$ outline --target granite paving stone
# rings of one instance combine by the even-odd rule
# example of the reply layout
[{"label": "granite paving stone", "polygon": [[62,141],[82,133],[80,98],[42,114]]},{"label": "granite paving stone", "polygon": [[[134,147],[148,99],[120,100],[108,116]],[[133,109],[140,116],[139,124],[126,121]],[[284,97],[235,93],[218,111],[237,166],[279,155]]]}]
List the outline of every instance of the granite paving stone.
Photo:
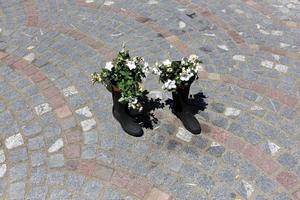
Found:
[{"label": "granite paving stone", "polygon": [[[299,105],[300,19],[300,4],[294,0],[245,0],[237,1],[171,0],[167,1],[149,0],[145,1],[135,0],[125,2],[121,0],[78,0],[62,1],[40,0],[13,1],[1,0],[0,5],[0,189],[0,199],[45,199],[164,200],[225,200],[234,199],[277,200],[300,199]],[[112,104],[111,93],[101,84],[92,84],[90,75],[95,71],[100,71],[121,49],[124,43],[133,56],[143,56],[152,68],[156,62],[167,60],[179,60],[184,56],[196,53],[202,61],[198,79],[191,85],[192,103],[208,104],[195,115],[202,127],[201,135],[190,134],[171,110],[172,93],[161,90],[162,85],[154,74],[149,74],[141,86],[150,92],[148,96],[154,98],[159,97],[163,106],[152,111],[157,120],[152,129],[143,127],[144,135],[138,139],[127,135],[112,115]]]}]

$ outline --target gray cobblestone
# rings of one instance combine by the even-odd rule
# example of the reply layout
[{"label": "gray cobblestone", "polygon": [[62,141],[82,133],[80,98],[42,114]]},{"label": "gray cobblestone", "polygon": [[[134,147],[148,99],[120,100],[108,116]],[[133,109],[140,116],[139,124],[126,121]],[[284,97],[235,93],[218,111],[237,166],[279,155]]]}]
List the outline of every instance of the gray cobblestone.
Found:
[{"label": "gray cobblestone", "polygon": [[46,199],[47,189],[48,191],[47,187],[41,186],[35,186],[33,187],[32,187],[27,196],[28,199],[35,200],[41,200]]},{"label": "gray cobblestone", "polygon": [[213,103],[211,104],[212,110],[214,110],[215,112],[222,113],[225,111],[225,105],[220,103]]},{"label": "gray cobblestone", "polygon": [[213,188],[215,185],[215,183],[211,176],[209,176],[205,174],[200,174],[198,180],[198,182],[201,188],[202,187],[206,192],[210,192]]},{"label": "gray cobblestone", "polygon": [[294,168],[297,163],[297,161],[293,156],[288,153],[285,153],[281,155],[278,158],[278,162],[287,167],[290,169],[290,168]]},{"label": "gray cobblestone", "polygon": [[103,197],[103,200],[117,200],[121,199],[121,196],[118,191],[114,190],[110,188],[111,189],[106,190]]},{"label": "gray cobblestone", "polygon": [[217,157],[221,157],[225,151],[225,148],[222,146],[212,146],[208,148],[207,151],[208,153],[212,155]]},{"label": "gray cobblestone", "polygon": [[84,182],[84,177],[79,175],[68,175],[67,179],[66,180],[66,185],[74,190],[75,190],[79,191],[81,188]]},{"label": "gray cobblestone", "polygon": [[214,117],[211,119],[210,119],[213,125],[214,124],[216,126],[220,127],[224,129],[227,129],[228,124],[228,120],[225,118],[220,116],[216,116]]},{"label": "gray cobblestone", "polygon": [[180,172],[181,175],[182,173],[182,177],[186,177],[184,178],[192,182],[196,180],[198,177],[199,172],[200,170],[192,165],[188,164],[184,164],[181,169]]},{"label": "gray cobblestone", "polygon": [[220,170],[220,171],[217,176],[218,176],[220,181],[223,182],[223,181],[226,182],[230,183],[234,182],[235,178],[236,178],[236,174],[235,170],[228,168],[224,169]]},{"label": "gray cobblestone", "polygon": [[220,187],[216,189],[215,190],[212,196],[212,199],[217,200],[225,200],[232,199],[232,194],[230,193],[230,189],[226,187]]},{"label": "gray cobblestone", "polygon": [[8,194],[9,199],[20,199],[24,198],[25,194],[25,183],[23,182],[18,182],[11,184],[10,187]]},{"label": "gray cobblestone", "polygon": [[256,185],[265,193],[270,193],[270,194],[274,192],[275,191],[277,187],[276,183],[275,183],[271,180],[268,178],[262,176],[256,179]]},{"label": "gray cobblestone", "polygon": [[208,200],[208,198],[203,194],[196,193],[194,194],[193,194],[190,196],[191,200]]},{"label": "gray cobblestone", "polygon": [[267,198],[261,195],[259,195],[255,197],[255,200],[267,200]]},{"label": "gray cobblestone", "polygon": [[9,152],[9,159],[14,163],[16,163],[24,161],[28,159],[27,151],[26,148],[18,148],[20,149],[16,149]]},{"label": "gray cobblestone", "polygon": [[31,121],[34,117],[34,116],[33,112],[26,110],[24,110],[19,113],[18,114],[18,118],[21,122],[25,123]]},{"label": "gray cobblestone", "polygon": [[40,151],[34,151],[36,152],[32,152],[31,157],[31,165],[34,167],[43,165],[45,163],[46,157],[47,156],[44,152]]},{"label": "gray cobblestone", "polygon": [[52,200],[65,199],[69,199],[71,195],[71,194],[66,191],[62,189],[56,189],[54,190],[53,190],[51,194],[49,199]]},{"label": "gray cobblestone", "polygon": [[64,165],[64,158],[62,154],[54,154],[56,155],[51,155],[49,158],[48,164],[50,168],[52,168],[63,167]]},{"label": "gray cobblestone", "polygon": [[200,160],[200,165],[204,170],[210,172],[214,172],[217,168],[219,163],[220,162],[213,157],[209,156],[204,155],[206,156],[201,157]]},{"label": "gray cobblestone", "polygon": [[31,172],[31,175],[30,182],[36,184],[40,184],[44,182],[46,178],[47,173],[45,168],[43,167],[36,167],[38,168],[33,168]]},{"label": "gray cobblestone", "polygon": [[97,150],[96,151],[96,146],[87,146],[82,149],[81,158],[86,159],[91,159],[96,158],[96,154]]},{"label": "gray cobblestone", "polygon": [[85,132],[84,135],[84,143],[87,144],[93,144],[97,143],[98,139],[98,135],[96,131],[92,130],[91,131]]},{"label": "gray cobblestone", "polygon": [[179,142],[175,140],[169,140],[167,144],[166,145],[168,150],[172,151],[176,151],[174,150],[181,148],[182,144]]},{"label": "gray cobblestone", "polygon": [[[297,106],[287,106],[295,99],[299,99],[300,91],[297,84],[300,71],[297,65],[297,54],[300,50],[297,37],[298,29],[288,27],[299,22],[298,4],[291,1],[262,0],[253,4],[242,1],[230,1],[226,7],[215,0],[208,2],[197,0],[189,2],[179,1],[133,0],[127,3],[120,1],[104,1],[111,6],[103,6],[104,0],[77,3],[75,0],[67,1],[51,1],[37,0],[34,5],[18,1],[3,0],[0,4],[1,15],[0,26],[0,57],[9,54],[22,57],[32,52],[36,56],[32,63],[61,91],[71,85],[78,89],[79,93],[65,98],[66,104],[74,112],[77,108],[90,107],[98,126],[90,132],[80,135],[80,162],[87,159],[139,176],[147,177],[150,184],[179,200],[266,199],[280,200],[293,198],[291,193],[295,190],[285,190],[276,180],[276,176],[270,176],[253,163],[247,161],[242,152],[229,151],[226,145],[219,141],[224,147],[218,145],[214,139],[216,128],[226,129],[229,136],[233,134],[243,140],[246,146],[253,145],[259,150],[266,150],[264,144],[272,142],[279,146],[280,150],[274,154],[267,151],[269,158],[275,160],[282,167],[300,177],[299,156],[297,152],[299,136],[297,126],[300,122],[296,110]],[[52,144],[60,138],[64,139],[64,147],[70,142],[64,134],[80,129],[80,121],[88,119],[76,115],[66,118],[59,118],[54,110],[39,116],[34,112],[34,106],[52,102],[34,80],[30,80],[27,67],[20,70],[7,65],[7,58],[0,58],[0,140],[0,175],[0,199],[8,199],[11,192],[16,190],[21,199],[106,199],[138,200],[136,196],[128,196],[124,190],[112,186],[110,182],[101,183],[101,190],[96,183],[100,180],[96,177],[86,178],[77,174],[92,166],[77,165],[77,160],[67,160],[65,148],[60,149],[61,154],[54,154],[47,151]],[[208,131],[201,135],[195,135],[190,142],[186,143],[175,137],[179,124],[173,118],[161,119],[160,112],[170,112],[167,105],[158,112],[159,123],[151,130],[145,130],[144,136],[137,139],[126,135],[111,114],[111,94],[100,84],[92,86],[89,75],[103,67],[108,59],[111,47],[116,53],[121,47],[124,42],[133,55],[142,55],[152,65],[157,61],[168,59],[180,59],[186,51],[195,54],[202,60],[205,72],[201,72],[201,78],[192,84],[191,94],[202,92],[206,95],[207,108],[195,116],[201,124],[206,123],[213,132]],[[7,150],[4,139],[18,133],[23,134],[24,144],[18,148]],[[162,87],[154,75],[150,75],[144,83],[144,89],[159,91]],[[226,109],[231,107],[241,110],[238,116],[227,116]],[[252,185],[254,190],[249,198],[246,189],[248,183]],[[234,76],[234,83],[225,83],[228,76]],[[262,10],[271,10],[273,14],[267,17]],[[164,92],[162,103],[172,94]],[[29,13],[32,9],[36,11],[37,25],[34,16]],[[66,168],[74,170],[67,175]],[[259,92],[261,86],[265,87],[265,91]],[[86,4],[96,9],[85,8]],[[134,17],[133,14],[146,17]],[[140,22],[149,18],[148,22]]]},{"label": "gray cobblestone", "polygon": [[42,129],[40,125],[36,122],[32,122],[34,123],[31,123],[23,127],[23,132],[25,136],[32,136],[36,135],[42,131]]},{"label": "gray cobblestone", "polygon": [[176,182],[172,187],[172,189],[174,192],[177,198],[180,199],[184,200],[188,199],[188,196],[191,192],[192,188],[185,184],[181,182]]},{"label": "gray cobblestone", "polygon": [[185,158],[190,160],[194,160],[198,159],[199,155],[199,154],[196,148],[192,146],[186,146],[182,148],[182,154],[184,158],[185,156]]},{"label": "gray cobblestone", "polygon": [[38,137],[30,138],[28,141],[28,148],[31,150],[36,150],[44,147],[45,145],[44,141],[42,136],[36,136]]},{"label": "gray cobblestone", "polygon": [[282,192],[277,194],[276,194],[273,199],[274,200],[291,200],[291,199],[287,193]]},{"label": "gray cobblestone", "polygon": [[114,158],[113,155],[114,154],[108,151],[102,151],[98,153],[97,156],[97,160],[101,161],[108,164],[111,164]]},{"label": "gray cobblestone", "polygon": [[177,158],[178,157],[174,155],[170,155],[167,160],[167,164],[166,164],[168,168],[176,172],[178,172],[183,164],[183,161],[181,159]]},{"label": "gray cobblestone", "polygon": [[5,104],[1,102],[0,103],[0,112],[3,112],[5,109]]},{"label": "gray cobblestone", "polygon": [[165,142],[165,137],[161,135],[155,134],[157,135],[154,135],[151,141],[152,141],[152,143],[158,146],[162,146]]},{"label": "gray cobblestone", "polygon": [[237,153],[233,152],[225,152],[224,156],[223,154],[223,159],[225,163],[234,167],[238,166],[240,164],[241,158]]},{"label": "gray cobblestone", "polygon": [[22,179],[26,177],[27,175],[27,164],[25,163],[20,163],[16,165],[10,169],[9,174],[9,178],[11,182],[17,181]]},{"label": "gray cobblestone", "polygon": [[84,184],[86,185],[83,188],[83,194],[89,199],[93,199],[98,196],[99,196],[100,193],[103,187],[101,183],[94,181],[90,181]]},{"label": "gray cobblestone", "polygon": [[205,138],[201,136],[197,137],[193,137],[192,139],[192,143],[196,146],[201,149],[205,149],[208,145],[209,141]]},{"label": "gray cobblestone", "polygon": [[240,172],[243,176],[249,178],[247,179],[254,180],[257,176],[258,172],[254,166],[246,162],[242,162],[239,167]]},{"label": "gray cobblestone", "polygon": [[65,175],[64,174],[63,172],[49,172],[47,176],[47,183],[51,185],[55,185],[54,184],[56,185],[63,184]]}]

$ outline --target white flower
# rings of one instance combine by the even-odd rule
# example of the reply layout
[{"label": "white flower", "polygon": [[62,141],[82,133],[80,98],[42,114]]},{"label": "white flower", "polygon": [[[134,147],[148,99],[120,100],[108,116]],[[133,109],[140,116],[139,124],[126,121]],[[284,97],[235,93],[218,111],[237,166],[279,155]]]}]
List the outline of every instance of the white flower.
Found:
[{"label": "white flower", "polygon": [[167,90],[175,89],[176,88],[176,84],[175,80],[171,80],[169,78],[166,83],[163,85],[163,89],[169,89]]},{"label": "white flower", "polygon": [[93,73],[95,74],[91,74],[91,80],[93,83],[100,82],[102,81],[101,77],[99,73]]},{"label": "white flower", "polygon": [[192,62],[193,62],[198,59],[198,56],[194,54],[193,54],[189,56],[188,60]]},{"label": "white flower", "polygon": [[137,104],[138,103],[138,99],[136,98],[135,98],[130,102],[133,104]]},{"label": "white flower", "polygon": [[140,111],[143,109],[142,105],[139,103],[137,98],[129,98],[128,107],[134,109],[136,109]]},{"label": "white flower", "polygon": [[171,68],[167,68],[167,72],[172,72],[174,70]]},{"label": "white flower", "polygon": [[155,75],[160,75],[161,73],[161,72],[158,68],[154,67],[152,70]]},{"label": "white flower", "polygon": [[146,62],[145,61],[143,68],[142,67],[142,72],[146,74],[147,72],[148,74],[149,68],[149,64]]},{"label": "white flower", "polygon": [[184,70],[182,71],[184,72],[180,73],[180,80],[185,81],[187,81],[194,76],[193,70],[192,72],[190,68],[186,69],[188,70]]},{"label": "white flower", "polygon": [[187,63],[186,59],[184,58],[181,59],[181,64],[184,65],[188,64]]},{"label": "white flower", "polygon": [[191,79],[189,78],[191,78],[195,75],[192,73],[189,73],[181,75],[180,79],[183,81],[187,81]]},{"label": "white flower", "polygon": [[135,62],[133,61],[127,61],[127,64],[126,64],[129,68],[131,70],[136,68]]},{"label": "white flower", "polygon": [[127,98],[121,97],[120,97],[118,101],[120,102],[124,102],[126,99]]},{"label": "white flower", "polygon": [[168,59],[164,61],[163,60],[163,64],[167,66],[171,66],[172,62]]},{"label": "white flower", "polygon": [[111,71],[114,66],[113,66],[112,62],[107,62],[105,68],[106,69],[110,71]]}]

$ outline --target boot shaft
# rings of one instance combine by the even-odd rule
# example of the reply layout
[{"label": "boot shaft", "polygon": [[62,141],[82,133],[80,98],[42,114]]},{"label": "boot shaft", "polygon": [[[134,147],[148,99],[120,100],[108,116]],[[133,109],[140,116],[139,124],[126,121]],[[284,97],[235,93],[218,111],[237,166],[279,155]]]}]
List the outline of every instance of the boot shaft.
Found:
[{"label": "boot shaft", "polygon": [[177,89],[177,93],[179,94],[181,98],[184,103],[187,103],[189,96],[190,89],[191,83],[189,83],[189,84],[183,87]]},{"label": "boot shaft", "polygon": [[116,91],[112,90],[113,105],[116,111],[117,110],[127,111],[127,104],[123,104],[120,102],[119,101],[120,97],[121,99],[121,93],[120,91]]},{"label": "boot shaft", "polygon": [[173,108],[175,112],[182,112],[183,110],[183,101],[181,97],[179,96],[181,95],[180,92],[172,92],[173,104]]}]

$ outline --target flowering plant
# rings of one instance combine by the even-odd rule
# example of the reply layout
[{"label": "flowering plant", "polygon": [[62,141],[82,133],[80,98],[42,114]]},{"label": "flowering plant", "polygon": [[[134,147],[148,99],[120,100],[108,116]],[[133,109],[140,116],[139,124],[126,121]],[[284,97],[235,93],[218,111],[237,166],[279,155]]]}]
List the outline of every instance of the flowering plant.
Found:
[{"label": "flowering plant", "polygon": [[112,62],[107,62],[105,68],[100,71],[102,72],[95,72],[91,75],[93,84],[98,82],[104,84],[106,87],[111,88],[115,87],[119,89],[121,93],[121,97],[118,102],[124,103],[128,103],[128,107],[134,109],[142,110],[142,106],[139,100],[145,93],[142,89],[140,85],[142,79],[146,77],[146,74],[149,70],[149,63],[145,62],[143,57],[135,57],[131,58],[128,50],[123,47],[122,51],[119,52],[116,58],[114,58]]},{"label": "flowering plant", "polygon": [[191,81],[197,78],[197,73],[202,63],[196,55],[192,55],[188,57],[186,57],[181,59],[181,61],[171,61],[167,59],[161,63],[156,63],[155,67],[153,69],[153,73],[159,76],[160,81],[163,83],[162,89],[169,91],[176,91],[176,88],[182,86],[186,85]]}]

